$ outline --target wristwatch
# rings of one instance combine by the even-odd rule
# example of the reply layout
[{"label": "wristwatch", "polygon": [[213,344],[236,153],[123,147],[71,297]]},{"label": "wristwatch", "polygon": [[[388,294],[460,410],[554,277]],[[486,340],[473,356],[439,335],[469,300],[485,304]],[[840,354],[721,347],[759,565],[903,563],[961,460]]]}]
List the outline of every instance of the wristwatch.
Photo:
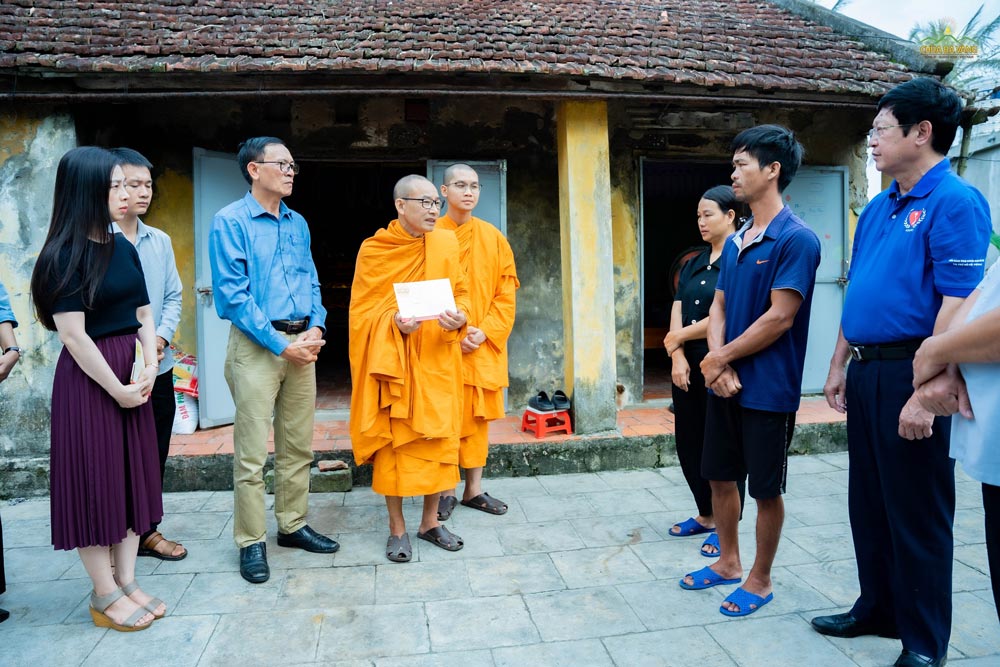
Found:
[{"label": "wristwatch", "polygon": [[14,351],[18,352],[18,355],[21,356],[21,348],[17,346],[11,346],[3,349],[3,353],[4,355],[8,353],[9,352]]}]

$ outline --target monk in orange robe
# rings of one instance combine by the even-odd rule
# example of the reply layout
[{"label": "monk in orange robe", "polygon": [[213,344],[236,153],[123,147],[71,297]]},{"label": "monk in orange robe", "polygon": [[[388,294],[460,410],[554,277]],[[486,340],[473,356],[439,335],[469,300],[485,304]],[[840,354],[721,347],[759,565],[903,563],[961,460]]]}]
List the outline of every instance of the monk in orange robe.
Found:
[{"label": "monk in orange robe", "polygon": [[[390,534],[385,554],[390,561],[405,562],[413,555],[402,510],[402,496],[424,495],[423,512],[417,537],[454,552],[463,547],[463,541],[436,520],[440,492],[455,487],[459,479],[459,437],[462,421],[462,350],[469,305],[467,281],[460,264],[458,242],[454,232],[434,229],[441,203],[434,185],[423,176],[411,175],[400,179],[393,191],[398,218],[363,243],[357,258],[349,315],[352,388],[350,431],[356,463],[373,465],[373,490],[386,497]],[[434,320],[423,321],[399,315],[393,284],[444,278],[451,282],[457,310],[446,310]]]},{"label": "monk in orange robe", "polygon": [[[507,341],[513,327],[515,315],[515,292],[519,286],[512,249],[503,234],[493,225],[472,215],[478,202],[481,188],[478,175],[468,164],[454,164],[445,171],[441,192],[447,201],[447,214],[437,220],[437,229],[454,230],[459,242],[461,263],[468,277],[471,303],[466,334],[462,340],[464,396],[459,465],[466,471],[462,505],[493,514],[505,514],[507,505],[482,490],[482,477],[488,454],[488,422],[505,416],[503,389],[508,386]],[[454,487],[441,495],[438,511],[440,521],[449,518],[456,504],[456,495]]]}]

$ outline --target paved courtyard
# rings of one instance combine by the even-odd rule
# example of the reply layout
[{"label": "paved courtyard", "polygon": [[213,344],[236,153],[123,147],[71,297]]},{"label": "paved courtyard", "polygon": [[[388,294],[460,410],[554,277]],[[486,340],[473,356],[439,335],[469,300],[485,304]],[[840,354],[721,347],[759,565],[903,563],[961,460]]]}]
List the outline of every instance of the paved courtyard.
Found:
[{"label": "paved courtyard", "polygon": [[[858,594],[846,503],[847,454],[826,454],[791,458],[786,524],[775,567],[775,600],[747,619],[727,619],[717,609],[734,585],[693,592],[680,589],[677,579],[711,561],[699,555],[700,538],[669,538],[670,525],[691,515],[694,505],[678,468],[490,480],[486,490],[509,503],[511,511],[499,518],[459,506],[448,525],[466,540],[463,551],[451,554],[414,538],[420,508],[410,500],[406,507],[415,557],[410,564],[390,564],[382,555],[387,533],[383,500],[364,487],[345,494],[315,494],[311,501],[310,524],[342,542],[340,553],[321,556],[277,547],[272,516],[267,540],[272,580],[258,587],[242,581],[231,536],[232,496],[228,491],[166,494],[163,533],[189,547],[189,558],[175,563],[140,558],[140,584],[168,602],[168,616],[143,633],[122,634],[93,627],[87,611],[89,582],[75,554],[50,549],[47,498],[2,506],[8,590],[0,602],[13,616],[0,626],[0,665],[334,665],[342,667],[619,666],[680,666],[891,665],[900,651],[899,641],[871,637],[849,640],[826,638],[811,631],[808,621],[814,614],[843,611]],[[954,578],[954,618],[949,665],[1000,665],[1000,630],[990,591],[979,484],[959,473]],[[741,527],[745,569],[752,563],[754,508],[750,503]]]}]

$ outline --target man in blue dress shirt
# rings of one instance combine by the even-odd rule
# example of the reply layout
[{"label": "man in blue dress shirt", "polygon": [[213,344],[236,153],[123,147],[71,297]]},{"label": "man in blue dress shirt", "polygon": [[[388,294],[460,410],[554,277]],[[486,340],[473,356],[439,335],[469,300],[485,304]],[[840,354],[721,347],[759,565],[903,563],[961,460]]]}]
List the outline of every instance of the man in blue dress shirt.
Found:
[{"label": "man in blue dress shirt", "polygon": [[234,433],[234,538],[240,550],[240,574],[250,583],[264,583],[270,574],[266,556],[263,468],[267,455],[267,438],[273,422],[275,449],[275,514],[278,525],[277,545],[330,554],[340,548],[336,542],[314,531],[306,524],[316,391],[315,362],[323,341],[326,312],[321,302],[318,274],[311,255],[309,227],[302,216],[288,208],[281,199],[291,194],[298,167],[282,140],[272,137],[255,137],[240,144],[238,163],[251,191],[215,214],[209,240],[215,306],[219,316],[232,322],[224,372],[236,405]]},{"label": "man in blue dress shirt", "polygon": [[895,180],[864,209],[856,228],[841,327],[824,392],[832,408],[846,413],[850,467],[848,501],[861,593],[850,612],[813,618],[812,624],[819,633],[842,637],[877,635],[901,638],[903,649],[895,664],[899,667],[936,666],[945,664],[951,627],[954,498],[954,461],[949,458],[950,417],[937,417],[922,407],[913,389],[913,356],[924,339],[947,328],[963,302],[981,280],[991,227],[988,204],[977,190],[951,172],[947,155],[961,118],[962,104],[956,93],[933,79],[921,78],[901,84],[881,98],[868,140],[877,169]]}]

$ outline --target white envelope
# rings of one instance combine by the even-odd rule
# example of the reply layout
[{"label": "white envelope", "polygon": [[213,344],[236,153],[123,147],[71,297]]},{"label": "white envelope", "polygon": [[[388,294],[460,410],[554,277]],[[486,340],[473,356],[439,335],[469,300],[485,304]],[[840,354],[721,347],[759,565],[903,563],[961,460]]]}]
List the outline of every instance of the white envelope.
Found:
[{"label": "white envelope", "polygon": [[457,311],[451,284],[449,279],[436,279],[432,280],[398,283],[393,283],[399,314],[405,318],[414,318],[419,321],[432,320],[437,319],[440,314],[446,310]]}]

